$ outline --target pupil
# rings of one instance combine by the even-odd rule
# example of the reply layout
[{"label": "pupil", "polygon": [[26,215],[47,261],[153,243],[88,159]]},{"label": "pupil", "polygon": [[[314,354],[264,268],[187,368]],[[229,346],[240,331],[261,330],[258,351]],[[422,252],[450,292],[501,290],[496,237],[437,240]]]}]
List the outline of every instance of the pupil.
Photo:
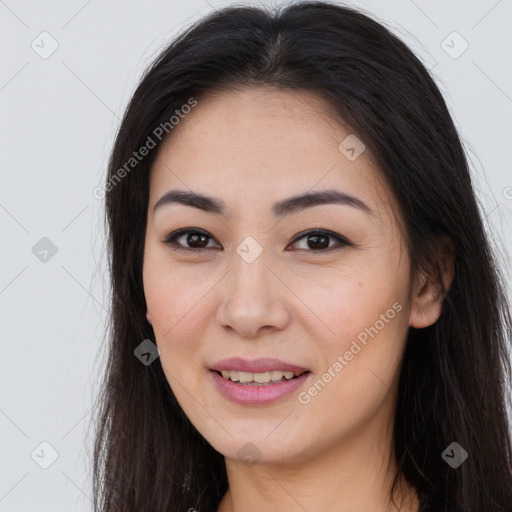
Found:
[{"label": "pupil", "polygon": [[[308,245],[313,239],[313,245],[314,247],[316,243],[318,247],[323,248],[328,247],[329,243],[328,242],[328,236],[326,235],[310,235],[308,238]],[[323,239],[323,244],[322,242],[318,242],[319,239]]]},{"label": "pupil", "polygon": [[[207,238],[207,236],[203,234],[190,234],[188,237],[187,243],[192,244],[192,245],[197,242],[198,239],[202,239],[203,242],[205,242]],[[200,247],[203,247],[207,245],[207,241],[203,246],[199,241]]]}]

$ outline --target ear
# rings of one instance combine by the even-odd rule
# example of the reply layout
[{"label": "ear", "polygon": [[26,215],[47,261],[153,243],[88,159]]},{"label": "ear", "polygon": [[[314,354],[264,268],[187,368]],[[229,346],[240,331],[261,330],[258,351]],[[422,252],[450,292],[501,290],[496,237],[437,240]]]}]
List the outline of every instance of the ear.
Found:
[{"label": "ear", "polygon": [[149,324],[152,325],[151,317],[149,311],[146,312],[146,317]]},{"label": "ear", "polygon": [[455,251],[453,243],[450,238],[444,235],[438,238],[436,242],[436,259],[432,264],[428,271],[423,271],[417,278],[414,285],[409,325],[415,328],[422,328],[427,327],[435,323],[441,315],[443,300],[451,285],[454,275],[454,270]]}]

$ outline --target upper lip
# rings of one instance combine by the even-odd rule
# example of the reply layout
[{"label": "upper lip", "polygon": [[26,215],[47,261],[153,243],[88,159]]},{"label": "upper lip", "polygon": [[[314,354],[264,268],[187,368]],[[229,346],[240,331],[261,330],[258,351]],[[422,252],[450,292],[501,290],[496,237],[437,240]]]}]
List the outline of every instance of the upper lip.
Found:
[{"label": "upper lip", "polygon": [[261,373],[273,371],[285,371],[297,373],[302,373],[309,370],[302,367],[284,362],[274,358],[260,358],[252,360],[248,360],[238,357],[232,357],[230,358],[224,359],[214,364],[211,369],[217,371],[228,370],[243,371],[253,373]]}]

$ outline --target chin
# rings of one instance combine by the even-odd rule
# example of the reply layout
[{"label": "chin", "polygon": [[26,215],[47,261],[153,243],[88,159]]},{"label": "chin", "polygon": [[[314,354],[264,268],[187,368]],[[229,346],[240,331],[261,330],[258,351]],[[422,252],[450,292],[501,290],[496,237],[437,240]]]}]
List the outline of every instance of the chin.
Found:
[{"label": "chin", "polygon": [[228,459],[234,460],[245,463],[250,466],[257,463],[262,464],[277,464],[299,462],[303,460],[306,456],[303,451],[298,452],[296,448],[302,446],[298,439],[287,437],[287,444],[284,444],[284,440],[277,436],[273,439],[257,433],[252,434],[248,433],[242,436],[231,432],[234,437],[227,440],[224,438],[218,442],[218,440],[207,439],[214,448]]}]

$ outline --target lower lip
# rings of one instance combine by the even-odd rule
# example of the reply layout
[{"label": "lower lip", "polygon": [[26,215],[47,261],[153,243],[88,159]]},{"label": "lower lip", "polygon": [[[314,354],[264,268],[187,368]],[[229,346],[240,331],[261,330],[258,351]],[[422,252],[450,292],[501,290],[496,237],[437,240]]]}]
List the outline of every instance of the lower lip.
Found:
[{"label": "lower lip", "polygon": [[215,371],[211,370],[210,373],[217,388],[223,396],[237,403],[247,405],[263,405],[275,402],[284,396],[298,389],[308,378],[310,372],[306,372],[295,378],[265,385],[261,385],[239,384],[223,377]]}]

